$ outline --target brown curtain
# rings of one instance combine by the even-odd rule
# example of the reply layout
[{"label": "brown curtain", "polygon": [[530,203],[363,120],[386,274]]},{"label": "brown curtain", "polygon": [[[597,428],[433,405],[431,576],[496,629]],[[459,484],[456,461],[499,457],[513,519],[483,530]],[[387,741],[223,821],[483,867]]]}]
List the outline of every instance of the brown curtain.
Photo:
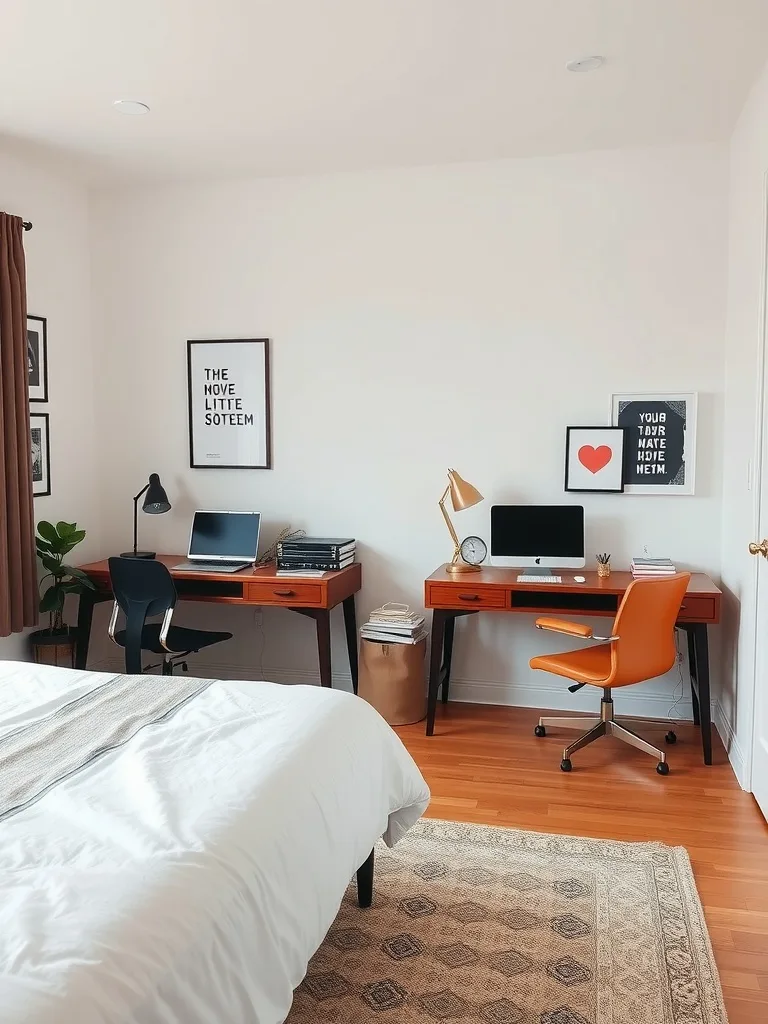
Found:
[{"label": "brown curtain", "polygon": [[0,637],[36,624],[38,602],[34,520],[28,386],[26,279],[22,219],[0,212]]}]

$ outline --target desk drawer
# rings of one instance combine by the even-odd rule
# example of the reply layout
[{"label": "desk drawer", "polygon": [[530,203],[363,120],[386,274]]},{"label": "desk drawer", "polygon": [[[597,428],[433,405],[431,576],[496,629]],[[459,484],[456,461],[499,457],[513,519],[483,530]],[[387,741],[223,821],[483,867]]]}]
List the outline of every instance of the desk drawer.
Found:
[{"label": "desk drawer", "polygon": [[251,583],[247,585],[245,597],[247,601],[254,604],[273,605],[287,605],[315,607],[322,605],[322,586],[315,583],[294,582],[290,579],[284,582],[266,583]]},{"label": "desk drawer", "polygon": [[686,595],[683,600],[678,617],[678,621],[711,621],[716,621],[715,598],[703,596],[688,596]]},{"label": "desk drawer", "polygon": [[501,610],[507,607],[507,591],[498,587],[475,586],[462,584],[458,585],[452,585],[434,584],[429,587],[429,602],[432,607],[454,609],[458,608],[497,609]]}]

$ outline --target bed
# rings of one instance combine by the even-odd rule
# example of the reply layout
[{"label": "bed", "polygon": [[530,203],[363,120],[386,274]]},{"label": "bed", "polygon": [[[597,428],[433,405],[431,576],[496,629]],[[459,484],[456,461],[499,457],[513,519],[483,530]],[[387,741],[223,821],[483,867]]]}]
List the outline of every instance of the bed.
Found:
[{"label": "bed", "polygon": [[[213,681],[157,721],[142,724],[131,737],[53,784],[48,783],[25,804],[7,804],[0,825],[0,1005],[3,1024],[122,1024],[276,1024],[284,1020],[308,962],[336,916],[343,894],[379,837],[393,845],[422,814],[430,798],[426,783],[397,736],[368,704],[350,694],[311,686],[280,686],[272,683]],[[9,662],[0,663],[0,750],[12,751],[18,737],[38,729],[127,678]],[[49,773],[52,757],[44,756],[39,771]]]}]

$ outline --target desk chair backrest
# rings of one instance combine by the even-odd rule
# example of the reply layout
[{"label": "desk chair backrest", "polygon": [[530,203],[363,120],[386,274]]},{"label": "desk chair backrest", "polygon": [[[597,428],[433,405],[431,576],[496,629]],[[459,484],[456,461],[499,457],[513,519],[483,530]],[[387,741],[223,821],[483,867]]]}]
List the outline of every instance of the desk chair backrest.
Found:
[{"label": "desk chair backrest", "polygon": [[114,631],[117,607],[124,613],[126,624],[125,650],[126,670],[129,674],[140,674],[142,670],[141,648],[143,628],[148,617],[170,613],[175,606],[177,599],[177,593],[171,574],[164,564],[153,559],[113,557],[108,560],[112,589],[115,600],[115,610],[110,628],[110,634]]},{"label": "desk chair backrest", "polygon": [[665,577],[634,580],[628,587],[619,607],[613,626],[613,635],[620,638],[612,644],[612,668],[610,678],[605,685],[613,687],[635,683],[661,675],[674,666],[676,659],[674,628],[691,576],[688,572]]}]

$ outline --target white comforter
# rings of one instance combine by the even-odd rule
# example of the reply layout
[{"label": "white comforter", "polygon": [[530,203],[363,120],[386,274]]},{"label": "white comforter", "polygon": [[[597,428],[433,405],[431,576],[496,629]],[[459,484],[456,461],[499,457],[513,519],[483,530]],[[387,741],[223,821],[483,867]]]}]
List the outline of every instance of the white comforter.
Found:
[{"label": "white comforter", "polygon": [[[55,787],[36,803],[0,824],[0,1018],[4,1024],[277,1024],[286,1018],[294,990],[335,916],[346,887],[380,835],[392,845],[424,811],[430,795],[423,779],[397,736],[367,703],[349,694],[316,687],[218,681],[165,722],[149,726],[126,744]],[[17,663],[0,663],[0,735],[46,713],[88,687],[92,674]]]}]

